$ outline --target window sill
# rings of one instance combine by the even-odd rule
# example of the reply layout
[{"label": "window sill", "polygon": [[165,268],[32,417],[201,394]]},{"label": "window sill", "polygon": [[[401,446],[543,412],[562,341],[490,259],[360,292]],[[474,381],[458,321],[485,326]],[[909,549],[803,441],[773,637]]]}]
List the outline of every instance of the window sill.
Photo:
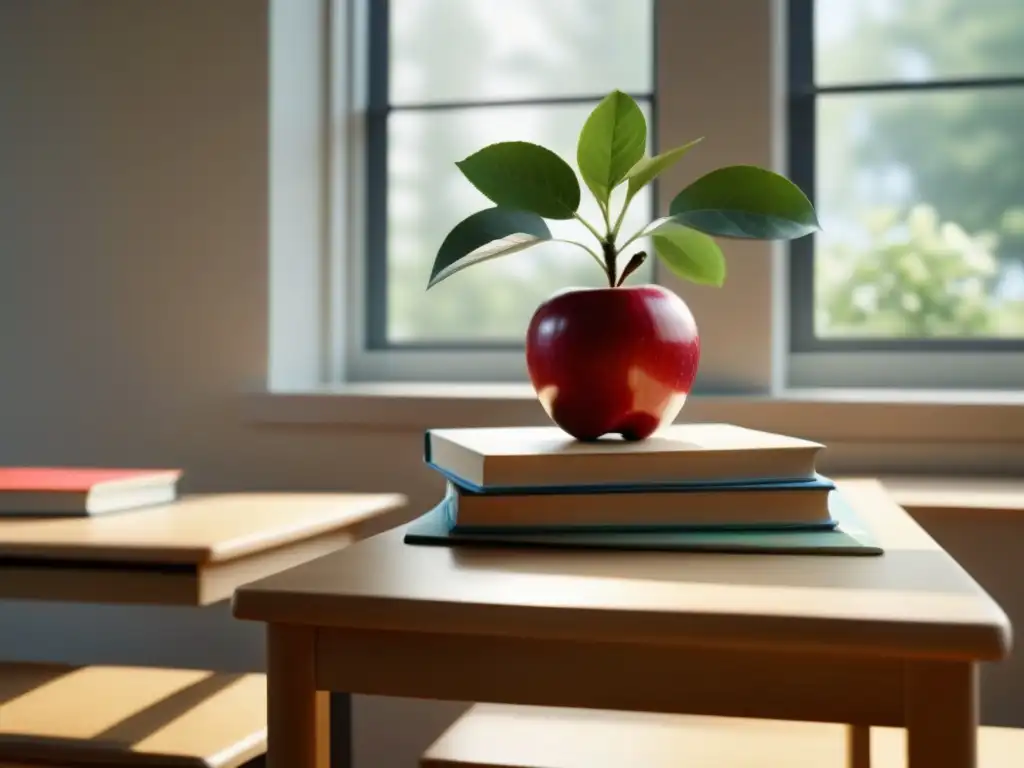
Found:
[{"label": "window sill", "polygon": [[[785,428],[815,438],[922,440],[951,439],[976,439],[1012,442],[1024,441],[1024,392],[842,389],[793,389],[776,396],[707,395],[691,397],[681,414],[686,421],[735,421],[759,429]],[[423,429],[443,424],[474,426],[543,424],[547,421],[530,386],[517,384],[409,383],[399,382],[356,384],[288,392],[257,392],[246,395],[246,418],[260,423],[327,424]]]},{"label": "window sill", "polygon": [[[819,389],[786,391],[778,396],[693,396],[685,406],[681,417],[687,421],[738,423],[756,429],[793,434],[826,444],[820,468],[828,474],[916,475],[920,474],[1024,476],[1024,393],[1014,392]],[[247,394],[244,401],[245,418],[256,425],[277,427],[330,426],[380,432],[419,432],[432,427],[526,426],[550,423],[528,385],[494,384],[368,383],[304,391]]]}]

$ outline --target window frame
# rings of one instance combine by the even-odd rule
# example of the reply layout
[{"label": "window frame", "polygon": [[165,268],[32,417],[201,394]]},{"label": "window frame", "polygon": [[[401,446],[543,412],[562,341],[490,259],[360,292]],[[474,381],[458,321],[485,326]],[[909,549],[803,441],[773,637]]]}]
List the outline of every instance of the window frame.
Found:
[{"label": "window frame", "polygon": [[[431,340],[395,342],[388,338],[388,163],[388,119],[395,113],[497,108],[522,106],[531,107],[574,105],[596,105],[604,97],[603,93],[564,96],[503,98],[475,100],[443,100],[393,104],[390,98],[390,28],[391,0],[375,0],[368,7],[368,79],[365,190],[367,204],[365,260],[364,347],[367,351],[444,352],[505,352],[522,353],[524,343],[515,341]],[[639,103],[648,107],[652,123],[650,152],[657,152],[657,95],[653,85],[658,77],[656,56],[651,63],[652,92],[629,94]],[[652,7],[652,47],[657,34],[657,0],[649,0]],[[651,216],[657,206],[656,185],[651,186]]]},{"label": "window frame", "polygon": [[[1024,75],[962,78],[940,78],[925,80],[852,82],[832,85],[818,85],[815,76],[815,0],[789,0],[787,11],[787,92],[788,175],[814,202],[816,189],[817,108],[820,97],[881,93],[917,93],[937,91],[978,90],[1005,88],[1019,88],[1024,98]],[[790,349],[793,353],[824,353],[933,352],[965,352],[977,356],[984,353],[1024,351],[1024,338],[925,338],[921,339],[854,337],[829,339],[817,337],[814,328],[815,300],[814,292],[815,240],[813,236],[794,241],[789,245]],[[879,356],[861,355],[860,360],[882,360]]]},{"label": "window frame", "polygon": [[[950,365],[950,350],[921,347],[896,351],[846,348],[826,350],[794,347],[791,318],[798,315],[789,249],[773,242],[731,241],[724,243],[730,276],[721,290],[681,282],[655,264],[653,280],[678,292],[693,310],[702,334],[702,361],[694,394],[766,396],[819,387],[954,390],[1020,390],[1024,381],[1024,353],[1016,349],[955,351],[959,365]],[[667,145],[706,135],[700,149],[662,177],[666,189],[678,189],[701,174],[726,164],[751,163],[788,173],[788,101],[787,44],[790,5],[784,0],[752,4],[747,0],[691,0],[687,3],[655,2],[656,70],[653,130]],[[369,4],[378,0],[330,0],[333,33],[328,92],[329,216],[324,260],[327,303],[320,340],[324,365],[317,386],[375,382],[504,383],[528,381],[522,347],[374,349],[367,341],[367,235],[367,126],[369,99],[367,83]],[[702,73],[728,43],[731,65],[715,72],[715,78],[693,77],[690,73]],[[667,199],[656,196],[657,215],[666,213]]]},{"label": "window frame", "polygon": [[[654,1],[656,86],[652,100],[652,135],[680,142],[701,135],[720,135],[713,146],[664,175],[661,183],[680,189],[686,181],[723,164],[745,161],[775,167],[770,126],[773,113],[768,95],[772,70],[763,67],[770,50],[762,30],[775,22],[770,2],[750,12],[744,0],[730,0],[720,4],[707,0],[688,5]],[[483,345],[472,348],[373,348],[367,323],[368,269],[373,269],[361,255],[367,253],[369,226],[361,216],[369,204],[365,180],[373,152],[364,154],[371,101],[368,91],[351,85],[351,77],[366,75],[359,61],[369,61],[366,43],[370,35],[370,0],[333,0],[335,16],[349,20],[343,38],[352,52],[332,74],[350,86],[334,90],[331,134],[334,142],[345,146],[331,178],[345,188],[335,196],[348,202],[344,207],[332,206],[334,239],[332,264],[343,287],[336,303],[344,308],[341,323],[330,322],[327,356],[332,360],[330,381],[521,382],[527,380],[522,345],[502,349]],[[758,335],[727,328],[713,317],[750,317],[753,325],[765,332],[764,318],[770,313],[772,287],[766,275],[774,269],[772,247],[764,243],[737,244],[737,262],[732,272],[732,285],[722,290],[683,285],[655,264],[653,281],[671,287],[685,297],[703,325],[702,338],[723,339],[704,355],[700,386],[714,391],[763,393],[771,386],[773,345],[770,334]],[[743,63],[719,78],[735,93],[747,90],[758,104],[757,119],[745,121],[745,130],[735,131],[734,100],[724,100],[709,81],[680,86],[680,73],[700,70],[712,52],[702,31],[710,25],[718,34],[742,35],[757,39],[757,43],[733,60]],[[691,121],[693,103],[708,103],[699,119]],[[668,206],[654,190],[658,215]],[[756,284],[756,297],[745,291],[744,284]],[[729,31],[730,24],[741,32]]]}]

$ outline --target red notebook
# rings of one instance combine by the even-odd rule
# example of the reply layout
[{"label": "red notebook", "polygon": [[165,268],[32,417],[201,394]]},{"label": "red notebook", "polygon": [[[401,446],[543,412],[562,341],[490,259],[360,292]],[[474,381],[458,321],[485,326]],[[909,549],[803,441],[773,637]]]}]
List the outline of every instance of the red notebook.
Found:
[{"label": "red notebook", "polygon": [[177,498],[177,484],[182,472],[176,469],[121,469],[74,467],[0,467],[0,515],[88,516],[171,502]]}]

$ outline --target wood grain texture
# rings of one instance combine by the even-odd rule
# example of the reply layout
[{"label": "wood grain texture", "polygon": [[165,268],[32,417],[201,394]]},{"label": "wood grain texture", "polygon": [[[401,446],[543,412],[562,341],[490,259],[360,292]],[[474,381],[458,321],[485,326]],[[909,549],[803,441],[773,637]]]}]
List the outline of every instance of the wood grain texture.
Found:
[{"label": "wood grain texture", "polygon": [[[625,713],[531,707],[476,705],[423,753],[422,768],[626,768],[631,765],[646,768],[831,768],[846,768],[845,725]],[[980,728],[978,768],[1018,768],[1024,751],[1024,731],[1005,728]],[[872,728],[870,752],[872,768],[905,768],[906,732],[898,728]]]},{"label": "wood grain texture", "polygon": [[380,530],[381,517],[400,524],[405,498],[397,494],[324,494],[244,493],[187,497],[173,504],[87,518],[63,518],[57,519],[0,517],[0,556],[23,559],[139,563],[169,565],[222,563],[337,531],[348,530],[358,538]]},{"label": "wood grain texture", "polygon": [[235,614],[238,618],[314,626],[477,635],[739,648],[764,651],[789,650],[898,658],[999,659],[1008,653],[1010,633],[1007,617],[983,590],[873,481],[841,482],[843,491],[887,552],[883,557],[871,558],[517,550],[453,549],[404,545],[401,528],[327,557],[243,587],[235,594]]},{"label": "wood grain texture", "polygon": [[254,674],[225,674],[206,671],[105,666],[76,667],[60,665],[2,663],[0,667],[0,762],[35,761],[72,765],[93,764],[153,766],[193,766],[204,768],[235,768],[266,751],[266,677]]}]

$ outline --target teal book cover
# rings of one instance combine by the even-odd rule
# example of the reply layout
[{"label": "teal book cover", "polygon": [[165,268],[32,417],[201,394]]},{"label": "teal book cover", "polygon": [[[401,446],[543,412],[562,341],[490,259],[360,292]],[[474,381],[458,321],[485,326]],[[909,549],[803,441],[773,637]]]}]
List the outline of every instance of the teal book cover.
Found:
[{"label": "teal book cover", "polygon": [[629,530],[625,529],[547,532],[504,530],[492,533],[451,531],[449,505],[447,499],[406,528],[405,543],[413,545],[530,547],[553,548],[736,553],[871,556],[882,554],[882,550],[858,519],[855,512],[837,489],[829,494],[829,511],[836,525],[830,529],[747,529]]},{"label": "teal book cover", "polygon": [[604,494],[621,494],[626,495],[638,492],[675,494],[698,493],[711,490],[733,492],[774,490],[811,491],[831,490],[835,488],[834,481],[818,473],[812,478],[797,480],[729,481],[705,482],[665,482],[641,484],[598,486],[591,485],[569,486],[520,486],[505,488],[488,487],[482,488],[465,482],[450,473],[436,467],[432,467],[463,495],[490,496],[570,495],[598,492]]},{"label": "teal book cover", "polygon": [[[626,532],[670,530],[694,530],[707,531],[712,529],[729,530],[825,530],[834,528],[836,524],[827,503],[828,496],[836,487],[830,479],[819,476],[817,480],[807,483],[784,483],[771,486],[745,484],[715,489],[728,493],[739,504],[745,491],[763,491],[769,489],[815,492],[822,495],[820,519],[795,522],[756,521],[759,516],[752,513],[748,521],[728,523],[705,523],[653,525],[629,525]],[[494,534],[503,533],[537,533],[590,532],[607,533],[622,528],[616,525],[600,524],[594,525],[562,524],[498,526],[491,524],[475,526],[459,522],[460,503],[463,497],[492,498],[505,495],[524,498],[528,504],[531,495],[518,492],[510,494],[480,493],[468,491],[449,481],[445,498],[441,504],[449,529],[459,534],[468,533]],[[647,492],[669,495],[676,494],[686,495],[702,489],[693,488],[671,489],[660,487]],[[627,499],[633,495],[623,491],[601,491],[603,497],[621,496]],[[569,498],[575,495],[545,491],[537,496],[556,496]]]}]

